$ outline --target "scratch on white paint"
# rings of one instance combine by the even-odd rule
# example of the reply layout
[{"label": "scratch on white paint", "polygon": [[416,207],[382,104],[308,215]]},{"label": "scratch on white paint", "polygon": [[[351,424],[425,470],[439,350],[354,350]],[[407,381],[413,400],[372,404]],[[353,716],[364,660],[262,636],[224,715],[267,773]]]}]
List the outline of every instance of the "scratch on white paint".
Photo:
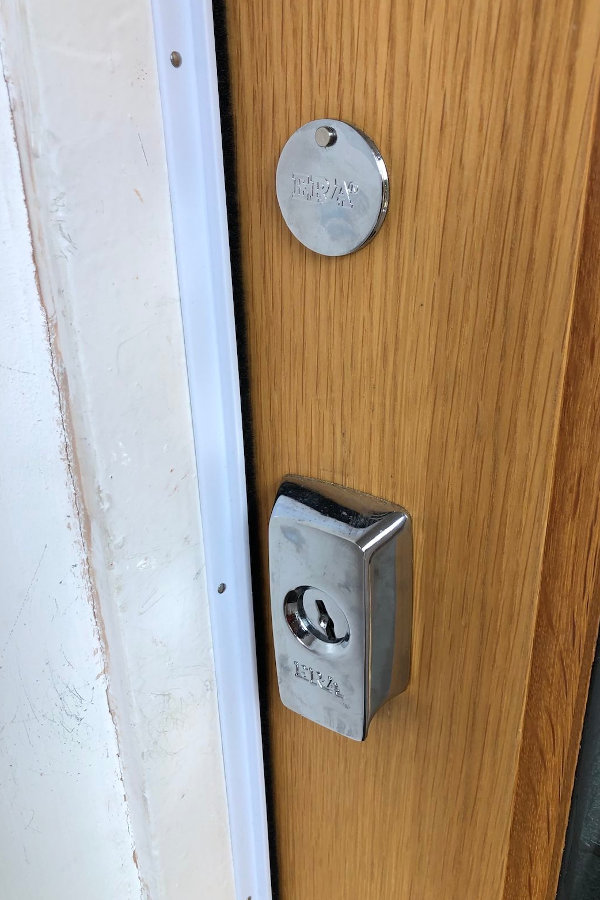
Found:
[{"label": "scratch on white paint", "polygon": [[44,544],[42,551],[34,572],[16,616],[10,628],[0,655],[0,667],[8,645],[9,645],[22,614],[25,607],[30,598],[31,591],[36,581],[40,567],[47,549],[47,544]]}]

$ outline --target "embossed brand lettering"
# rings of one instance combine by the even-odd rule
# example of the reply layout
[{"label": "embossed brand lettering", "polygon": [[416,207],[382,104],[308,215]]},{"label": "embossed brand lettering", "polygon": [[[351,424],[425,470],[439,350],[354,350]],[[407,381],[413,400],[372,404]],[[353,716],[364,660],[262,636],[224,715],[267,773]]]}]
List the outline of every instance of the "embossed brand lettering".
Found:
[{"label": "embossed brand lettering", "polygon": [[324,690],[343,700],[343,696],[338,685],[331,676],[324,676],[320,671],[316,670],[309,666],[300,663],[294,660],[295,672],[295,676]]},{"label": "embossed brand lettering", "polygon": [[342,207],[353,208],[352,195],[357,194],[359,189],[355,183],[334,178],[333,182],[322,176],[314,176],[310,174],[292,173],[293,186],[292,199],[311,201],[319,203],[330,201],[335,201],[338,206]]}]

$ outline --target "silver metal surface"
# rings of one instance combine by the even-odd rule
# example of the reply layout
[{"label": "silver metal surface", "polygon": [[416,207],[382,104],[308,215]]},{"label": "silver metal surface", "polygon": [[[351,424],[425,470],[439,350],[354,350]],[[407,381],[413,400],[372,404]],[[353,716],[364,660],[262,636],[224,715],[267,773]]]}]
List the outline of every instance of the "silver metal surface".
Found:
[{"label": "silver metal surface", "polygon": [[324,126],[322,125],[317,128],[315,132],[315,139],[318,146],[324,148],[333,145],[337,138],[336,130],[330,126]]},{"label": "silver metal surface", "polygon": [[389,203],[389,182],[385,164],[377,147],[363,132],[349,124],[336,119],[320,119],[305,124],[291,136],[283,148],[277,168],[276,179],[277,197],[284,220],[296,238],[312,251],[329,256],[342,256],[359,249],[373,238],[383,223]]},{"label": "silver metal surface", "polygon": [[410,517],[403,508],[359,492],[314,479],[288,476],[278,491],[269,526],[269,558],[272,619],[279,689],[283,704],[312,721],[359,741],[365,739],[370,721],[380,705],[407,688],[410,671],[412,615],[412,542]]}]

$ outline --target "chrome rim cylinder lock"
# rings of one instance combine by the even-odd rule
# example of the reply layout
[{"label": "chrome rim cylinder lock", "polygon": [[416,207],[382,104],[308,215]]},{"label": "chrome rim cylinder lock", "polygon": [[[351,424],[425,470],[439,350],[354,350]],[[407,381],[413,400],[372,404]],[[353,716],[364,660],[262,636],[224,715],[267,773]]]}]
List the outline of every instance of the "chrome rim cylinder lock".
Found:
[{"label": "chrome rim cylinder lock", "polygon": [[279,689],[283,705],[315,722],[358,741],[365,740],[370,720],[382,704],[407,688],[410,670],[412,614],[412,541],[410,515],[401,507],[350,489],[313,479],[290,476],[281,483],[271,515],[269,530],[269,555],[271,608]]}]

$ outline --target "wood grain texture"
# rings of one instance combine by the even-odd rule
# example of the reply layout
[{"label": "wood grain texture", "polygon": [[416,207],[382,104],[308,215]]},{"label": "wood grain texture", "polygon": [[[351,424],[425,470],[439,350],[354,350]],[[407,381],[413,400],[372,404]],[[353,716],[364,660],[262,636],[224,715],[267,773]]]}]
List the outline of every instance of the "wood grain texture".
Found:
[{"label": "wood grain texture", "polygon": [[[281,895],[284,900],[429,900],[485,900],[502,896],[518,758],[540,583],[593,117],[597,97],[600,7],[595,0],[525,3],[514,0],[448,0],[438,3],[379,0],[312,1],[228,0],[228,21],[261,534],[265,551],[268,514],[280,479],[287,471],[324,478],[400,502],[413,513],[415,566],[414,664],[410,689],[375,716],[366,743],[357,745],[301,719],[281,707],[270,660],[270,722]],[[374,242],[354,256],[324,259],[305,250],[288,232],[276,207],[274,176],[278,154],[289,134],[308,120],[325,115],[345,119],[364,129],[379,145],[390,171],[391,199],[387,221]]]},{"label": "wood grain texture", "polygon": [[541,589],[533,650],[508,859],[505,900],[555,897],[600,614],[600,452],[600,127],[597,119],[576,289],[558,439],[555,475],[543,561]]}]

